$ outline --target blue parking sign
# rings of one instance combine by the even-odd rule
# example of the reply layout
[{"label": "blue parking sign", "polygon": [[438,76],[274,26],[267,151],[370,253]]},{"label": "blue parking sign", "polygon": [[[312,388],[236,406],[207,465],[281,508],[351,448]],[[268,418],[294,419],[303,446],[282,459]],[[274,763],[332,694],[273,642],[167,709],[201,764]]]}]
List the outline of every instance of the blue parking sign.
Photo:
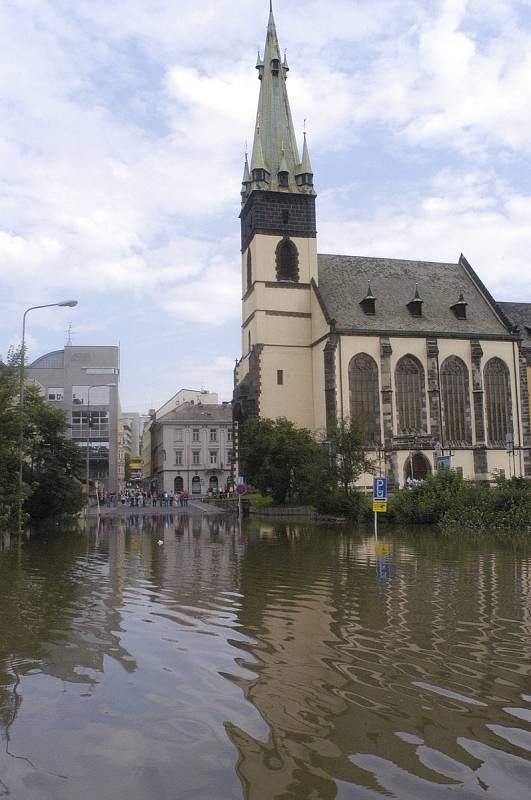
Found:
[{"label": "blue parking sign", "polygon": [[375,477],[373,481],[373,499],[376,501],[386,501],[388,498],[388,493],[387,478],[383,477]]}]

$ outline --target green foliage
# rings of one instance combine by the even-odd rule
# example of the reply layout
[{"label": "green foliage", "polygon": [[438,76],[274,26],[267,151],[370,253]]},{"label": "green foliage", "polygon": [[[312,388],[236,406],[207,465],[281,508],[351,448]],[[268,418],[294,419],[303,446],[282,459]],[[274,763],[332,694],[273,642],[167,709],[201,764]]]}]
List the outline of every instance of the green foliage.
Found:
[{"label": "green foliage", "polygon": [[359,491],[351,489],[347,495],[342,488],[336,486],[320,498],[317,508],[320,514],[345,516],[357,521],[364,521],[369,519],[372,514],[372,508],[370,496]]},{"label": "green foliage", "polygon": [[5,527],[14,517],[13,512],[18,508],[19,494],[18,482],[19,462],[19,428],[20,418],[17,400],[19,375],[19,354],[10,350],[7,364],[0,373],[0,527]]},{"label": "green foliage", "polygon": [[509,480],[498,479],[493,487],[464,480],[456,472],[445,470],[426,479],[420,486],[402,490],[393,496],[390,502],[389,519],[400,523],[415,524],[437,524],[444,533],[477,533],[503,531],[508,532],[526,532],[531,520],[531,482],[522,477]]},{"label": "green foliage", "polygon": [[246,421],[243,432],[241,456],[243,472],[248,482],[258,489],[263,496],[271,494],[275,503],[298,502],[303,503],[312,502],[330,487],[332,481],[327,454],[323,447],[316,442],[309,430],[296,428],[294,424],[283,418],[274,421],[269,419],[254,419]]},{"label": "green foliage", "polygon": [[76,478],[82,471],[81,457],[78,447],[67,438],[67,424],[64,412],[49,406],[34,386],[26,386],[24,390],[24,411],[21,418],[19,407],[20,352],[11,351],[8,357],[8,364],[0,375],[0,524],[4,527],[15,525],[18,512],[19,494],[18,484],[20,427],[21,423],[23,428],[23,489],[22,494],[24,518],[41,519],[61,513],[71,514],[79,511],[84,505],[80,482]]},{"label": "green foliage", "polygon": [[354,485],[360,476],[364,473],[370,473],[374,471],[373,463],[366,457],[361,428],[355,418],[346,418],[338,421],[335,427],[328,436],[327,440],[330,451],[332,466],[336,481],[341,487],[346,497],[356,492]]},{"label": "green foliage", "polygon": [[130,482],[132,473],[131,466],[131,457],[129,453],[126,452],[124,462],[125,460],[124,471],[124,478],[126,482]]},{"label": "green foliage", "polygon": [[83,496],[80,482],[75,478],[82,473],[82,460],[80,451],[76,444],[67,438],[67,424],[64,412],[47,405],[35,387],[27,387],[25,393],[26,455],[23,472],[24,481],[32,488],[26,502],[26,509],[32,519],[40,519],[59,514],[71,514],[79,512],[83,506]]},{"label": "green foliage", "polygon": [[263,508],[268,507],[273,505],[273,499],[270,495],[262,496],[261,494],[253,493],[249,493],[245,495],[245,499],[249,501],[251,505],[256,508]]}]

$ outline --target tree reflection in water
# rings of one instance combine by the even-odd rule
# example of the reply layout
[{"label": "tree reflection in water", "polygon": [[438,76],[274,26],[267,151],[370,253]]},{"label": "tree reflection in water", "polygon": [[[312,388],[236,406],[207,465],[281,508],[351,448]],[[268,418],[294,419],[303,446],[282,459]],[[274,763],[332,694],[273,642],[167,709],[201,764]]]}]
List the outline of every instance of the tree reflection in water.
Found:
[{"label": "tree reflection in water", "polygon": [[183,797],[262,800],[273,798],[376,798],[388,793],[397,798],[480,797],[513,800],[528,796],[530,739],[528,686],[531,669],[531,563],[529,552],[486,542],[439,541],[431,532],[420,536],[384,535],[377,544],[370,534],[334,527],[250,520],[242,533],[233,519],[190,512],[151,517],[140,514],[90,525],[86,530],[45,532],[18,548],[8,541],[0,559],[0,585],[4,594],[0,619],[0,719],[5,750],[0,756],[0,792],[22,800],[65,800],[111,796],[174,798],[177,785]]}]

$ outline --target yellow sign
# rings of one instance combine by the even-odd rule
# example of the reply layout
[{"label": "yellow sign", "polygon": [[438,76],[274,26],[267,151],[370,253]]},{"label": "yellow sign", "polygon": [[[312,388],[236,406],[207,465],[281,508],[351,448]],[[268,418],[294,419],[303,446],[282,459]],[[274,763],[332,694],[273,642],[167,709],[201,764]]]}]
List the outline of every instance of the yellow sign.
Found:
[{"label": "yellow sign", "polygon": [[388,509],[388,506],[387,501],[373,501],[373,512],[378,513],[386,513]]}]

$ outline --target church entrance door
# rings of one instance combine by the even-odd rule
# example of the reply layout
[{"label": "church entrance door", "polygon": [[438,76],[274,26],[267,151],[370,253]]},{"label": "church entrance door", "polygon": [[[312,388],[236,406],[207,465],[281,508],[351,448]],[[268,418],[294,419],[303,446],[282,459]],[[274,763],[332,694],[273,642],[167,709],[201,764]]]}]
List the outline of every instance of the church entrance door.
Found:
[{"label": "church entrance door", "polygon": [[431,474],[431,467],[427,458],[421,453],[415,453],[410,455],[406,462],[405,469],[405,482],[408,478],[412,480],[423,480]]}]

